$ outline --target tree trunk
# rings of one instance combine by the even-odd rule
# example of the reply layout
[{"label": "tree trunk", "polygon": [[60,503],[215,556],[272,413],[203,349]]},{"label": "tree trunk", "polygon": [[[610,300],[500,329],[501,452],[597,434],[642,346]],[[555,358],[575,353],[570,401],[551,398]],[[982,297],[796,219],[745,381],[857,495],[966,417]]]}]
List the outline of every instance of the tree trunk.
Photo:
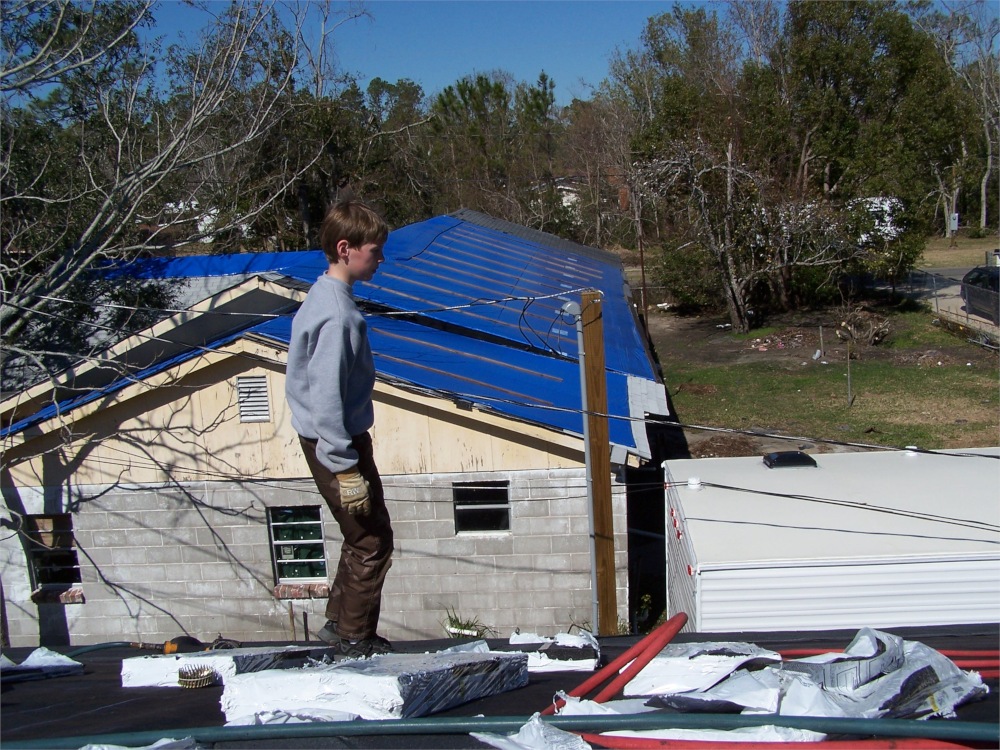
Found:
[{"label": "tree trunk", "polygon": [[987,191],[989,179],[992,171],[992,163],[993,159],[992,142],[989,124],[984,124],[986,147],[987,145],[986,164],[980,184],[980,229],[985,233],[988,227],[987,220],[987,201],[988,195]]}]

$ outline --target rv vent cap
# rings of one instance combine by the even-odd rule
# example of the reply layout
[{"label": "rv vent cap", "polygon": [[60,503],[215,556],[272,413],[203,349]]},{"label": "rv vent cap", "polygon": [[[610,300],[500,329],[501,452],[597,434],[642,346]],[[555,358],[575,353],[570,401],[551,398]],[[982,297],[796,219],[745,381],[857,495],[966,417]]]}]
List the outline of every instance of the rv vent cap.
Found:
[{"label": "rv vent cap", "polygon": [[817,467],[816,461],[809,455],[800,451],[779,451],[763,455],[763,463],[769,468],[804,467]]}]

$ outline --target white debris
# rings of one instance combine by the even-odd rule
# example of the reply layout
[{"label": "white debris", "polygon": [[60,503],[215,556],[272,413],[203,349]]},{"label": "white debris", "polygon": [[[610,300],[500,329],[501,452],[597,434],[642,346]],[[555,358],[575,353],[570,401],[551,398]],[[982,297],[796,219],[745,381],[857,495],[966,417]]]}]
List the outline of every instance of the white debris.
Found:
[{"label": "white debris", "polygon": [[780,654],[746,643],[719,642],[711,643],[670,644],[647,664],[623,689],[626,696],[667,694],[708,688],[720,681],[748,662],[764,662],[777,663],[781,661]]},{"label": "white debris", "polygon": [[167,655],[155,654],[127,658],[122,660],[122,687],[178,687],[179,671],[185,667],[207,667],[212,669],[223,682],[238,673],[258,671],[279,666],[284,657],[294,654],[305,654],[310,650],[291,645],[280,647],[249,647]]},{"label": "white debris", "polygon": [[431,714],[472,700],[526,686],[528,680],[526,655],[522,653],[486,653],[453,652],[433,654],[387,654],[366,659],[342,661],[332,664],[317,664],[295,669],[273,669],[263,672],[238,674],[227,679],[220,703],[228,723],[260,723],[273,720],[280,712],[301,718],[333,712],[349,714],[368,720],[417,717]]},{"label": "white debris", "polygon": [[601,736],[636,737],[651,739],[695,740],[700,741],[735,742],[821,742],[826,738],[825,734],[816,732],[779,726],[768,725],[755,727],[744,727],[731,730],[701,729],[672,729],[637,731],[626,730],[605,732]]},{"label": "white debris", "polygon": [[592,746],[577,735],[557,728],[541,720],[537,712],[521,728],[517,734],[505,736],[487,733],[469,733],[472,737],[499,750],[589,750]]},{"label": "white debris", "polygon": [[44,647],[40,647],[35,649],[18,665],[7,658],[3,657],[2,667],[6,669],[15,667],[39,669],[50,667],[82,667],[81,663],[69,657],[50,650]]},{"label": "white debris", "polygon": [[669,646],[655,658],[625,687],[626,695],[651,695],[651,704],[683,711],[721,710],[798,716],[868,718],[953,718],[955,708],[988,692],[978,674],[962,672],[952,661],[927,646],[864,627],[844,652],[836,652],[798,660],[774,661],[774,652],[739,652],[749,644],[709,643]]},{"label": "white debris", "polygon": [[140,748],[116,745],[100,744],[92,744],[84,745],[80,750],[195,750],[198,746],[193,737],[187,737],[182,739],[173,739],[167,738],[161,739],[151,745],[144,746]]}]

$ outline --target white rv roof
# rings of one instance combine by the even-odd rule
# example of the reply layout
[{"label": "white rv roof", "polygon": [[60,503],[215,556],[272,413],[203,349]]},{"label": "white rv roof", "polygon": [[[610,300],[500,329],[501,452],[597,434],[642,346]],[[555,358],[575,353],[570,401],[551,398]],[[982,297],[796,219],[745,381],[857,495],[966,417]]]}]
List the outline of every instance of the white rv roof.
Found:
[{"label": "white rv roof", "polygon": [[[818,467],[767,468],[760,457],[669,460],[664,463],[666,481],[680,501],[690,545],[700,570],[810,564],[845,564],[886,561],[1000,559],[1000,448],[979,448],[960,451],[938,452],[888,451],[813,455]],[[698,480],[700,489],[690,487]]]}]

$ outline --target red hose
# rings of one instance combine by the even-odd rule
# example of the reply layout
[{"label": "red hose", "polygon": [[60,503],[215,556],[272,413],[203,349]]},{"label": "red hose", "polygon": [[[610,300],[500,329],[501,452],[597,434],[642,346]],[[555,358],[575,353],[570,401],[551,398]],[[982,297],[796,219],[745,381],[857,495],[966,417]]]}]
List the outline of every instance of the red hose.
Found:
[{"label": "red hose", "polygon": [[957,666],[964,669],[976,669],[980,668],[989,669],[995,669],[1000,668],[1000,663],[996,660],[972,659],[956,659],[952,662]]},{"label": "red hose", "polygon": [[[977,671],[984,678],[995,678],[1000,676],[1000,651],[992,650],[941,650],[940,653],[952,660],[955,665],[961,669]],[[801,648],[778,651],[783,659],[807,657],[829,653],[843,653],[840,649],[827,649]]]},{"label": "red hose", "polygon": [[[680,612],[652,631],[646,636],[596,673],[588,678],[575,688],[566,694],[572,697],[582,697],[600,685],[609,677],[638,656],[648,651],[652,651],[650,658],[661,650],[683,627],[688,619],[686,613]],[[553,703],[544,708],[539,714],[543,715],[549,715],[566,702],[561,699],[556,699]]]},{"label": "red hose", "polygon": [[737,741],[662,739],[635,737],[625,737],[586,733],[579,734],[588,743],[598,747],[613,748],[617,750],[789,750],[793,747],[814,748],[821,750],[967,750],[969,746],[933,739],[906,738],[894,739],[878,739],[839,741],[826,741],[815,743],[808,743]]},{"label": "red hose", "polygon": [[[680,612],[665,622],[596,673],[566,694],[572,697],[583,697],[624,666],[629,665],[595,696],[594,702],[601,703],[614,696],[665,647],[687,622],[687,613]],[[769,743],[687,740],[663,740],[647,738],[611,737],[579,733],[586,740],[609,748],[664,748],[668,750],[737,750],[788,750],[788,742]],[[874,740],[840,742],[830,741],[821,743],[823,750],[850,750],[854,748],[888,750],[896,748],[900,750],[967,750],[968,746],[932,739],[907,738],[900,740],[879,738]],[[970,667],[981,666],[979,673],[983,679],[1000,677],[1000,665],[992,657],[1000,657],[1000,651],[980,650],[940,651],[944,655],[968,657],[989,657],[985,659],[971,659],[957,661],[955,665]],[[817,649],[789,649],[779,652],[783,658],[824,654],[832,651]],[[539,715],[551,715],[566,702],[558,698],[541,711]],[[618,743],[619,741],[638,744],[606,744],[609,740]]]},{"label": "red hose", "polygon": [[647,646],[645,650],[638,656],[618,675],[593,698],[594,702],[602,703],[620,693],[626,684],[654,658],[662,651],[669,642],[682,628],[687,620],[686,614],[680,613],[677,617],[681,618],[670,628],[665,630]]},{"label": "red hose", "polygon": [[[971,658],[978,657],[985,658],[995,661],[1000,660],[1000,650],[937,650],[943,655],[950,658]],[[844,649],[798,648],[796,649],[781,649],[778,651],[783,658],[796,658],[819,655],[829,653],[841,653]]]}]

